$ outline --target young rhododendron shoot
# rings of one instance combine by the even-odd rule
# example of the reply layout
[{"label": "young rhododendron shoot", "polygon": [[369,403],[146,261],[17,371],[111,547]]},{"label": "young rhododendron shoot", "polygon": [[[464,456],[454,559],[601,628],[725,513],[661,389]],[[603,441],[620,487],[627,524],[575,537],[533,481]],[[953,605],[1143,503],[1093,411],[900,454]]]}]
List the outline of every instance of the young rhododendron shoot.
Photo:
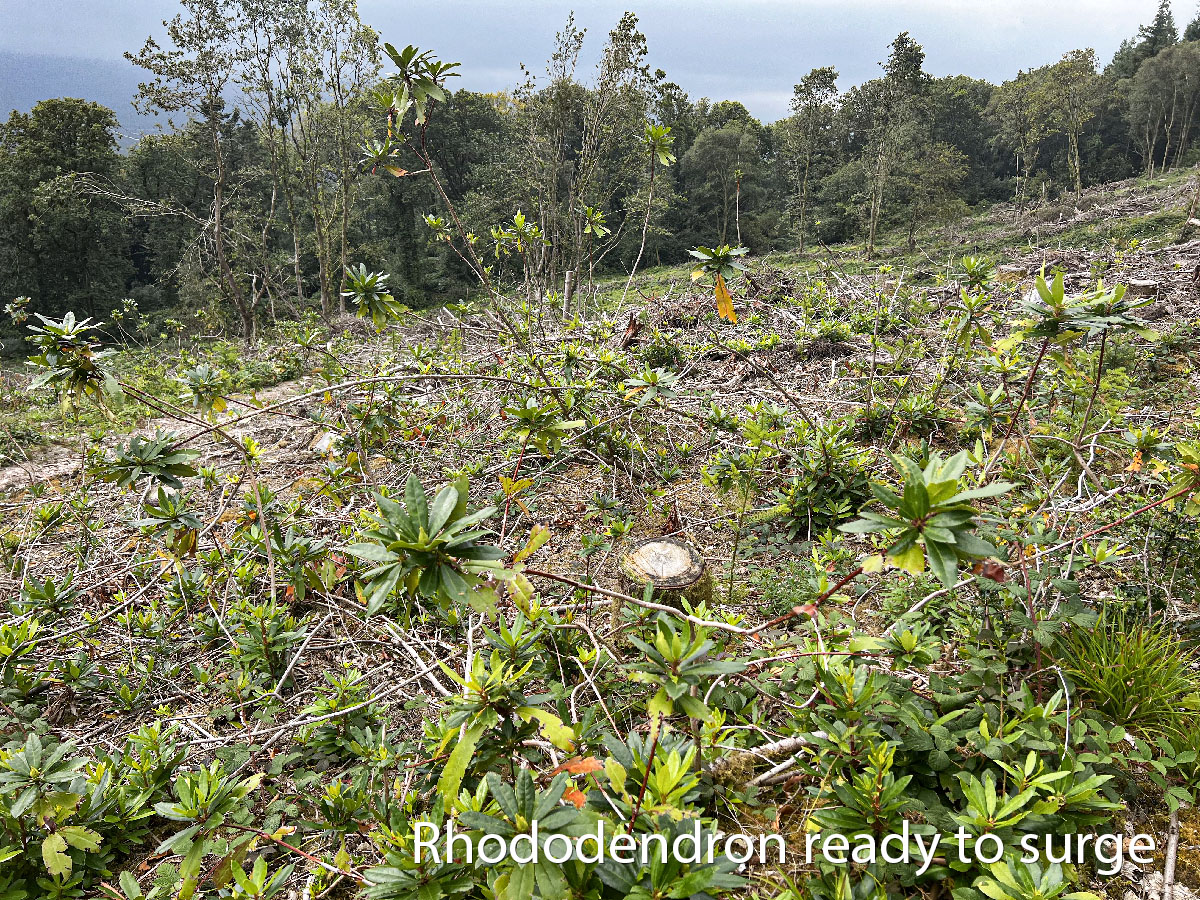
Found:
[{"label": "young rhododendron shoot", "polygon": [[726,282],[748,268],[739,259],[750,251],[744,247],[731,248],[728,244],[714,248],[701,246],[689,251],[690,255],[700,261],[694,266],[691,276],[693,282],[707,277],[712,279],[718,314],[723,319],[736,324],[737,315],[733,305],[733,299]]},{"label": "young rhododendron shoot", "polygon": [[1012,489],[1012,484],[1000,482],[969,488],[964,478],[969,462],[968,451],[962,451],[945,460],[935,450],[922,464],[905,456],[893,455],[889,458],[901,479],[901,489],[898,493],[882,483],[872,483],[871,490],[883,512],[865,509],[855,521],[840,526],[841,531],[853,534],[883,534],[890,545],[884,554],[871,556],[862,566],[864,572],[881,570],[884,557],[890,565],[915,575],[923,573],[927,566],[944,587],[950,588],[957,582],[960,563],[972,565],[978,560],[1000,557],[1000,550],[977,535],[979,512],[971,502],[997,497]]}]

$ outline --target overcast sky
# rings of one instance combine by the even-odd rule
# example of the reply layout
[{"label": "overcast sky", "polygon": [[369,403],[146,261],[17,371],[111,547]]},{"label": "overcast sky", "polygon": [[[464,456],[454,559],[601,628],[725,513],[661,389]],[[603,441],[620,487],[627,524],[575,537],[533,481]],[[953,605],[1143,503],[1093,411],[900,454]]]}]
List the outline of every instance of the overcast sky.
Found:
[{"label": "overcast sky", "polygon": [[[1017,70],[1052,62],[1072,48],[1093,47],[1105,63],[1120,42],[1153,17],[1158,0],[693,0],[629,0],[568,3],[555,0],[440,0],[418,3],[407,0],[358,0],[362,19],[397,46],[412,43],[463,64],[457,86],[481,90],[507,89],[517,82],[522,61],[541,74],[554,37],[571,9],[588,33],[588,64],[593,63],[607,33],[626,7],[636,11],[649,43],[652,67],[662,68],[694,98],[739,99],[766,122],[785,115],[793,84],[813,66],[835,65],[843,88],[876,75],[891,38],[907,29],[927,52],[926,69],[934,75],[965,74],[1001,82]],[[0,101],[22,106],[30,98],[69,94],[88,97],[95,71],[111,72],[123,89],[131,72],[118,71],[123,51],[137,48],[176,9],[173,0],[0,0],[0,54],[5,60]],[[28,55],[72,58],[56,74],[44,62],[23,68],[13,63]],[[1180,31],[1196,13],[1195,0],[1173,0]],[[108,64],[89,68],[87,60]]]}]

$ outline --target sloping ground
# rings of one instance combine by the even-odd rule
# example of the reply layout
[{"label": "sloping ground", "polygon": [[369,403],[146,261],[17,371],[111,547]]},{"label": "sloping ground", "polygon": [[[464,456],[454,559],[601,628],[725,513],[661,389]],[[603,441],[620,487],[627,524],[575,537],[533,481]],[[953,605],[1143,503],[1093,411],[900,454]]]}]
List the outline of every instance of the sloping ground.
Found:
[{"label": "sloping ground", "polygon": [[[1052,445],[1077,428],[1095,355],[1081,345],[1039,383],[1020,426],[1035,436],[1004,446],[970,418],[974,384],[1020,391],[1020,361],[978,346],[954,369],[947,328],[957,287],[911,281],[911,273],[852,274],[820,255],[820,273],[759,262],[735,285],[738,325],[715,321],[712,295],[682,270],[645,281],[635,301],[565,326],[551,317],[524,322],[524,350],[483,311],[412,321],[350,349],[339,366],[352,374],[325,384],[314,375],[258,395],[257,410],[233,406],[220,430],[191,422],[171,425],[208,471],[176,492],[123,491],[92,479],[69,459],[47,459],[3,475],[14,490],[1,508],[3,625],[42,621],[34,653],[18,661],[8,734],[23,737],[27,720],[84,748],[122,749],[138,728],[159,720],[187,745],[188,766],[221,759],[230,771],[269,775],[252,818],[267,832],[295,822],[295,841],[333,866],[342,845],[355,866],[379,862],[380,828],[365,817],[338,832],[322,823],[334,804],[321,791],[359,767],[371,748],[353,749],[351,726],[383,730],[410,755],[378,764],[420,804],[436,795],[440,765],[465,728],[438,723],[447,703],[465,694],[442,666],[464,678],[493,649],[544,667],[529,695],[546,689],[564,720],[576,727],[646,734],[653,688],[629,675],[641,659],[626,634],[647,635],[644,598],[622,580],[618,558],[639,537],[674,535],[695,546],[717,579],[712,602],[680,619],[729,640],[715,655],[755,658],[743,685],[759,711],[697,734],[708,767],[729,754],[742,757],[738,790],[771,790],[777,827],[799,829],[811,809],[805,772],[788,755],[764,763],[757,744],[787,739],[819,690],[796,672],[843,641],[877,639],[899,621],[945,629],[934,643],[945,656],[926,665],[878,662],[922,699],[937,695],[932,679],[957,677],[966,667],[952,623],[975,617],[986,594],[973,583],[957,593],[940,590],[930,577],[895,574],[829,595],[829,620],[794,612],[871,548],[825,531],[869,500],[865,476],[892,477],[887,452],[974,449],[977,441],[1028,494],[1026,505],[1005,514],[1060,535],[1079,536],[1163,495],[1163,480],[1118,437],[1130,425],[1195,432],[1197,294],[1192,278],[1200,242],[1159,243],[1116,254],[1107,246],[1000,253],[1003,272],[985,322],[1001,339],[1041,265],[1065,270],[1071,289],[1084,289],[1101,271],[1107,281],[1145,281],[1156,302],[1141,313],[1165,336],[1157,345],[1117,339],[1081,468]],[[430,488],[469,474],[471,506],[498,508],[488,523],[508,559],[544,528],[548,539],[529,560],[535,597],[501,593],[496,612],[509,629],[533,615],[560,614],[528,661],[479,610],[395,595],[370,617],[362,609],[368,569],[346,550],[369,526],[380,490],[398,497],[412,474]],[[1139,520],[1112,541],[1140,549],[1115,568],[1078,578],[1083,601],[1156,592],[1182,619],[1197,612],[1186,572],[1176,583]],[[788,501],[796,481],[827,449],[816,435],[845,417],[841,469],[863,477]],[[1136,214],[1186,195],[1168,184],[1151,197],[1129,192],[1062,222],[1058,234],[1108,220],[1121,203]],[[542,776],[567,762],[569,752],[533,732],[520,744],[521,766]],[[172,828],[157,821],[152,839],[121,865],[146,882],[170,854],[147,854]],[[1003,569],[1014,580],[1077,544],[1069,538],[1045,556],[1015,548]],[[720,812],[728,829],[763,829],[763,811],[738,799]],[[144,499],[165,506],[182,496],[193,519],[147,516]],[[1129,819],[1161,831],[1158,802],[1131,806]],[[1006,670],[1006,677],[1053,691],[1054,678]],[[981,746],[964,737],[954,751],[965,760],[985,758]],[[318,882],[316,871],[294,876],[296,894]],[[1194,829],[1184,831],[1180,853],[1194,861]],[[256,443],[253,466],[230,440]]]},{"label": "sloping ground", "polygon": [[1200,167],[1176,170],[1153,179],[1137,178],[1087,187],[1079,195],[1065,194],[1058,198],[1030,203],[1021,208],[1011,203],[997,204],[978,215],[967,218],[938,231],[949,242],[968,245],[976,243],[985,248],[1014,247],[1024,242],[1046,247],[1058,244],[1100,244],[1099,249],[1113,249],[1104,246],[1113,236],[1125,236],[1121,226],[1135,238],[1138,226],[1159,215],[1168,216],[1153,236],[1160,239],[1170,226],[1182,226],[1190,213],[1195,214],[1200,193]]},{"label": "sloping ground", "polygon": [[[720,496],[700,475],[713,456],[741,446],[736,434],[712,425],[711,409],[775,408],[783,422],[824,424],[864,407],[872,379],[901,385],[885,389],[896,407],[912,387],[933,382],[944,365],[933,354],[921,359],[870,346],[870,312],[844,338],[819,336],[820,322],[874,309],[883,320],[922,299],[933,306],[925,327],[880,326],[885,342],[924,340],[936,347],[954,286],[909,289],[901,272],[872,277],[826,271],[822,279],[766,263],[754,266],[736,294],[743,325],[717,332],[705,316],[713,301],[680,272],[663,299],[642,296],[581,326],[561,328],[549,319],[531,328],[540,337],[533,354],[559,365],[583,366],[611,408],[591,408],[596,425],[568,435],[563,450],[546,459],[513,437],[514,418],[504,407],[530,399],[550,402],[527,373],[514,377],[520,354],[497,346],[495,326],[482,317],[456,319],[443,312],[435,322],[403,327],[393,337],[360,343],[343,363],[361,376],[326,387],[310,377],[258,393],[251,407],[235,402],[217,423],[233,421],[230,437],[252,437],[263,450],[258,478],[314,537],[333,543],[357,522],[375,486],[398,486],[412,472],[432,486],[451,471],[472,471],[478,503],[486,502],[500,475],[535,475],[537,488],[500,500],[509,536],[524,533],[536,522],[551,526],[550,568],[619,589],[616,557],[629,542],[646,535],[679,534],[695,544],[718,572],[730,564],[735,499]],[[1045,249],[1004,257],[996,313],[1011,315],[1040,267],[1064,269],[1070,289],[1085,289],[1101,267],[1110,281],[1152,281],[1158,301],[1142,313],[1158,330],[1171,330],[1200,315],[1194,272],[1200,261],[1200,240],[1130,251],[1114,261],[1109,249]],[[87,490],[91,513],[108,524],[94,535],[103,548],[84,566],[70,564],[77,535],[69,526],[39,528],[25,506],[6,533],[18,536],[27,578],[56,576],[69,569],[98,603],[120,591],[149,589],[118,561],[145,542],[132,527],[140,497],[90,480]],[[1186,198],[1190,181],[1163,186],[1119,185],[1113,197],[1096,189],[1085,194],[1087,209],[1043,227],[1059,232],[1119,215],[1139,215]],[[43,505],[75,497],[84,477],[78,452],[57,448],[0,471],[0,490],[21,501],[30,482],[50,482]],[[191,495],[207,541],[222,546],[243,530],[256,511],[238,499],[247,484],[239,477],[233,485]],[[1181,398],[1200,396],[1194,344],[1189,344],[1169,381],[1138,395],[1141,421],[1168,421],[1179,415]],[[110,717],[102,691],[89,706],[75,699],[71,720],[92,724],[74,734],[83,744],[128,730],[140,714]],[[335,659],[369,668],[371,656],[339,655],[350,643],[334,637],[314,643],[293,674],[312,687]],[[627,377],[658,366],[679,374],[641,414],[624,402],[652,389],[628,386]],[[239,472],[238,455],[217,435],[188,442],[218,474]],[[450,651],[435,635],[409,638],[421,651],[414,673],[440,696],[442,687],[424,663]],[[149,705],[178,699],[175,679],[153,676],[146,687]],[[961,423],[932,417],[917,429],[949,445]],[[772,493],[788,480],[764,471],[754,510],[773,510]],[[133,434],[170,428],[181,435],[212,430],[156,418]],[[1092,509],[1094,494],[1084,485],[1059,527]],[[815,290],[826,305],[825,313],[799,310],[794,299]],[[209,743],[242,741],[241,727],[231,719],[226,734],[203,732]],[[347,620],[336,604],[323,607],[354,635],[378,631]],[[620,526],[595,555],[578,554],[593,536],[605,537],[613,521]],[[359,453],[369,461],[362,474],[344,469],[345,457]],[[641,327],[627,348],[620,347],[631,314]],[[368,429],[357,418],[365,407],[378,415]],[[734,596],[753,599],[760,590],[741,584]],[[414,659],[409,646],[394,660],[407,667]],[[15,592],[18,582],[0,575],[0,588]],[[634,462],[629,449],[660,453]],[[103,445],[111,447],[129,435],[109,435]],[[755,567],[738,561],[739,580]],[[748,614],[741,601],[726,612]],[[999,224],[992,237],[1012,234]],[[632,431],[614,429],[623,419]],[[1005,209],[989,215],[1002,222]]]}]

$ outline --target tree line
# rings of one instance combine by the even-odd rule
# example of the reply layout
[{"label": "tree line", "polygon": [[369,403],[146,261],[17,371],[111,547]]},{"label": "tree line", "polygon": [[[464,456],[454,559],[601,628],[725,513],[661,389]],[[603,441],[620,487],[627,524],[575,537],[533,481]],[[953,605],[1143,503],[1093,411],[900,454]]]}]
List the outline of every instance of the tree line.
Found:
[{"label": "tree line", "polygon": [[1200,103],[1200,16],[1179,33],[1166,0],[1103,69],[1092,49],[1079,49],[997,85],[965,76],[934,77],[924,70],[925,51],[907,31],[893,40],[878,77],[842,91],[836,67],[817,67],[798,79],[787,118],[764,124],[736,100],[694,99],[649,62],[649,47],[632,12],[615,23],[594,71],[579,65],[586,34],[570,16],[544,69],[504,93],[457,91],[430,97],[419,152],[403,151],[376,128],[398,87],[376,33],[361,21],[354,0],[182,0],[161,44],[152,38],[126,56],[146,74],[134,104],[161,117],[163,128],[122,151],[116,114],[96,103],[70,98],[48,100],[0,125],[0,292],[14,317],[74,309],[96,317],[136,304],[144,314],[189,310],[208,328],[229,328],[251,337],[264,320],[344,310],[350,270],[357,265],[388,272],[397,301],[416,307],[466,294],[475,269],[445,238],[448,207],[498,282],[519,282],[539,298],[556,297],[599,276],[685,260],[695,246],[746,246],[754,253],[855,240],[870,257],[883,239],[915,246],[921,230],[982,204],[1013,200],[1018,208],[1093,184],[1193,164]]}]

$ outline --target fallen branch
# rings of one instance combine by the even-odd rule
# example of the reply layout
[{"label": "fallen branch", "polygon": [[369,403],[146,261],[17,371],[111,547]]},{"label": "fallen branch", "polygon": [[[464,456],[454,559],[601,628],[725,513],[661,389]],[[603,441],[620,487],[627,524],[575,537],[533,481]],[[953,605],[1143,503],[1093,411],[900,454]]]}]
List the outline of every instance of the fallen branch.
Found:
[{"label": "fallen branch", "polygon": [[674,607],[649,601],[626,594],[583,582],[573,578],[537,569],[528,568],[524,570],[526,574],[551,580],[571,586],[575,588],[633,604],[643,608],[669,613],[698,626],[725,631],[733,634],[746,635],[752,634],[753,630],[746,629],[720,622],[702,619],[685,613]]},{"label": "fallen branch", "polygon": [[1174,808],[1170,814],[1168,840],[1164,865],[1164,871],[1161,900],[1173,900],[1179,836],[1180,828],[1178,808]]}]

